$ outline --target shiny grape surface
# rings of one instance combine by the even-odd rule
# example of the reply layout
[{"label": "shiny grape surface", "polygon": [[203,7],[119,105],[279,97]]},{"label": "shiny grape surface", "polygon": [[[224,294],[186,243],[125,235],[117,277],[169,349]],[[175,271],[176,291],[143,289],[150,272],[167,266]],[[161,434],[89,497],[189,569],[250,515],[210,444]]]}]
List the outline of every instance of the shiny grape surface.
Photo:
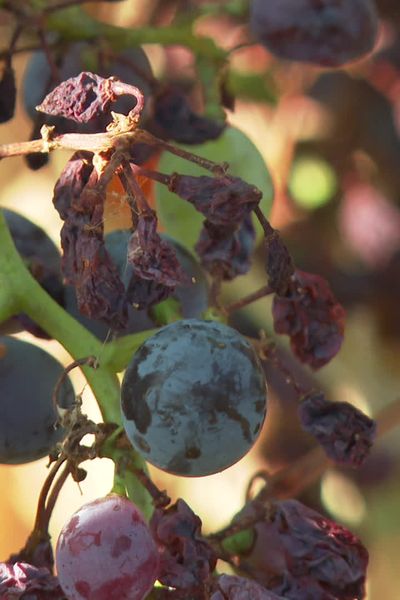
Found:
[{"label": "shiny grape surface", "polygon": [[124,376],[121,392],[121,401],[124,425],[129,439],[148,461],[162,469],[175,474],[190,476],[204,476],[223,470],[238,461],[253,445],[259,433],[265,417],[266,407],[266,382],[256,354],[248,342],[232,328],[216,322],[187,319],[167,325],[144,343],[134,356]]},{"label": "shiny grape surface", "polygon": [[63,527],[58,540],[56,551],[56,567],[61,587],[69,600],[143,600],[151,589],[157,577],[159,560],[157,549],[144,518],[134,504],[127,499],[116,495],[110,495],[87,504],[80,508]]}]

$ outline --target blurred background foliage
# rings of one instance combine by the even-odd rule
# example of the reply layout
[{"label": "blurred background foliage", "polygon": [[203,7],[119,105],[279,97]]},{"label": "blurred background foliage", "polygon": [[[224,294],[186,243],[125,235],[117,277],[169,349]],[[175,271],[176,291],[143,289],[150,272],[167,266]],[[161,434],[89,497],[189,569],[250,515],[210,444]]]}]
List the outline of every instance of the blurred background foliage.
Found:
[{"label": "blurred background foliage", "polygon": [[[367,594],[370,600],[400,598],[398,574],[400,475],[400,386],[400,11],[396,0],[377,1],[381,19],[379,40],[373,54],[345,69],[331,70],[277,60],[262,47],[251,42],[243,19],[219,10],[224,3],[213,2],[209,14],[193,23],[196,33],[212,37],[218,46],[236,49],[230,53],[230,68],[224,84],[229,107],[226,111],[230,128],[217,140],[193,149],[214,160],[231,162],[234,173],[263,189],[272,225],[279,229],[299,268],[326,276],[347,314],[345,342],[337,358],[316,374],[296,363],[283,339],[278,340],[281,359],[305,385],[321,387],[331,399],[351,402],[372,416],[383,415],[381,434],[366,464],[358,471],[328,467],[306,487],[299,482],[298,496],[308,505],[325,512],[360,536],[371,554]],[[201,479],[176,478],[152,469],[155,481],[174,497],[183,496],[201,517],[208,532],[227,523],[242,504],[249,479],[255,471],[276,472],[312,450],[314,442],[301,430],[296,418],[297,399],[281,370],[270,363],[267,367],[269,386],[269,411],[263,432],[253,452],[224,473]],[[0,164],[0,205],[17,210],[42,226],[59,246],[60,221],[51,203],[52,189],[69,155],[59,151],[39,172],[30,171],[22,158],[7,159]],[[37,494],[45,477],[46,459],[33,464],[15,467],[0,466],[1,516],[0,556],[2,560],[23,545],[32,525]],[[83,10],[102,21],[134,29],[149,24],[165,27],[178,15],[183,21],[192,3],[175,0],[127,0],[115,3],[88,3]],[[196,109],[202,111],[202,97],[192,53],[182,47],[151,44],[144,48],[156,77],[180,85]],[[52,533],[56,537],[67,516],[84,503],[110,490],[112,468],[104,459],[88,466],[88,478],[79,486],[69,481],[58,503],[52,521]],[[146,191],[159,209],[161,227],[190,246],[199,223],[185,204],[150,186]],[[232,321],[242,331],[255,337],[261,329],[272,334],[269,299],[263,299],[237,313]],[[261,245],[250,273],[223,287],[227,303],[265,285]],[[32,126],[19,94],[15,118],[0,128],[1,143],[30,139]],[[116,188],[110,192],[105,224],[107,230],[127,225],[124,205]],[[74,372],[75,390],[84,390],[84,404],[91,417],[100,416],[81,375]],[[18,336],[33,341],[68,363],[69,357],[56,341],[41,341],[24,332]],[[30,57],[30,52],[17,54],[14,60],[19,90]],[[0,12],[0,39],[7,40],[11,33],[10,20]],[[178,168],[177,159],[161,156],[159,167],[164,173]],[[243,3],[228,3],[239,10]]]}]

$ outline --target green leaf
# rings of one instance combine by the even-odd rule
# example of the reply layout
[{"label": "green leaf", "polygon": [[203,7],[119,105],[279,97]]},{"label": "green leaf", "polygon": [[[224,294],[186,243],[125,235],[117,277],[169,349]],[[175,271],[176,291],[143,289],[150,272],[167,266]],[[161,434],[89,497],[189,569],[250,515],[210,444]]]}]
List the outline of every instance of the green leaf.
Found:
[{"label": "green leaf", "polygon": [[[261,208],[267,217],[271,209],[273,198],[273,186],[270,174],[262,156],[256,147],[243,132],[232,127],[228,127],[219,139],[196,146],[182,146],[185,150],[219,163],[228,162],[230,166],[229,173],[239,177],[260,189],[263,193]],[[164,230],[192,252],[197,241],[204,218],[192,205],[178,197],[161,184],[156,184],[156,193],[157,211]],[[206,171],[200,167],[164,151],[159,164],[159,171],[168,174],[175,172],[191,175],[207,175]],[[258,240],[262,237],[261,229],[256,221]]]}]

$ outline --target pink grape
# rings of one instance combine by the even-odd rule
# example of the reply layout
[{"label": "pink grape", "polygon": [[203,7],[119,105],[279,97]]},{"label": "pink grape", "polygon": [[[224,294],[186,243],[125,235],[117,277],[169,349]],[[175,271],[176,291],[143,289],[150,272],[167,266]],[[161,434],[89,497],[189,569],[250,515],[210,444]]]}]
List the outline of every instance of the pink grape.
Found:
[{"label": "pink grape", "polygon": [[110,495],[85,505],[78,510],[63,527],[58,540],[56,551],[56,567],[61,587],[69,600],[143,600],[152,588],[158,574],[159,564],[158,550],[146,522],[137,507],[128,499],[115,495]]}]

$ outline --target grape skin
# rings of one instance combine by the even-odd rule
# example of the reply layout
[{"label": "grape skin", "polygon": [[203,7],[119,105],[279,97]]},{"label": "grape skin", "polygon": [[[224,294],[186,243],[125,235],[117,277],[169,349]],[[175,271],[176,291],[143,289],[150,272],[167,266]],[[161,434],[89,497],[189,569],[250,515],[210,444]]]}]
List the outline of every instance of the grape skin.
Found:
[{"label": "grape skin", "polygon": [[158,574],[159,560],[157,548],[143,517],[135,505],[125,498],[113,494],[106,497],[98,499],[81,507],[64,526],[58,539],[56,551],[56,567],[61,587],[69,600],[143,600],[153,586]]},{"label": "grape skin", "polygon": [[[0,337],[0,388],[1,392],[0,413],[0,464],[20,464],[36,460],[47,455],[57,442],[62,440],[64,433],[63,429],[54,427],[58,416],[52,404],[52,391],[59,377],[63,371],[63,367],[49,354],[37,346],[11,337]],[[75,397],[71,382],[67,378],[61,388],[59,398],[61,406],[66,407],[73,405]]]},{"label": "grape skin", "polygon": [[143,455],[146,460],[158,467],[174,474],[188,476],[204,476],[223,470],[238,461],[253,445],[259,433],[265,417],[266,407],[266,384],[264,374],[254,350],[243,337],[231,328],[216,322],[187,319],[167,325],[144,343],[134,356],[124,376],[121,391],[121,401],[123,421],[129,440]]}]

